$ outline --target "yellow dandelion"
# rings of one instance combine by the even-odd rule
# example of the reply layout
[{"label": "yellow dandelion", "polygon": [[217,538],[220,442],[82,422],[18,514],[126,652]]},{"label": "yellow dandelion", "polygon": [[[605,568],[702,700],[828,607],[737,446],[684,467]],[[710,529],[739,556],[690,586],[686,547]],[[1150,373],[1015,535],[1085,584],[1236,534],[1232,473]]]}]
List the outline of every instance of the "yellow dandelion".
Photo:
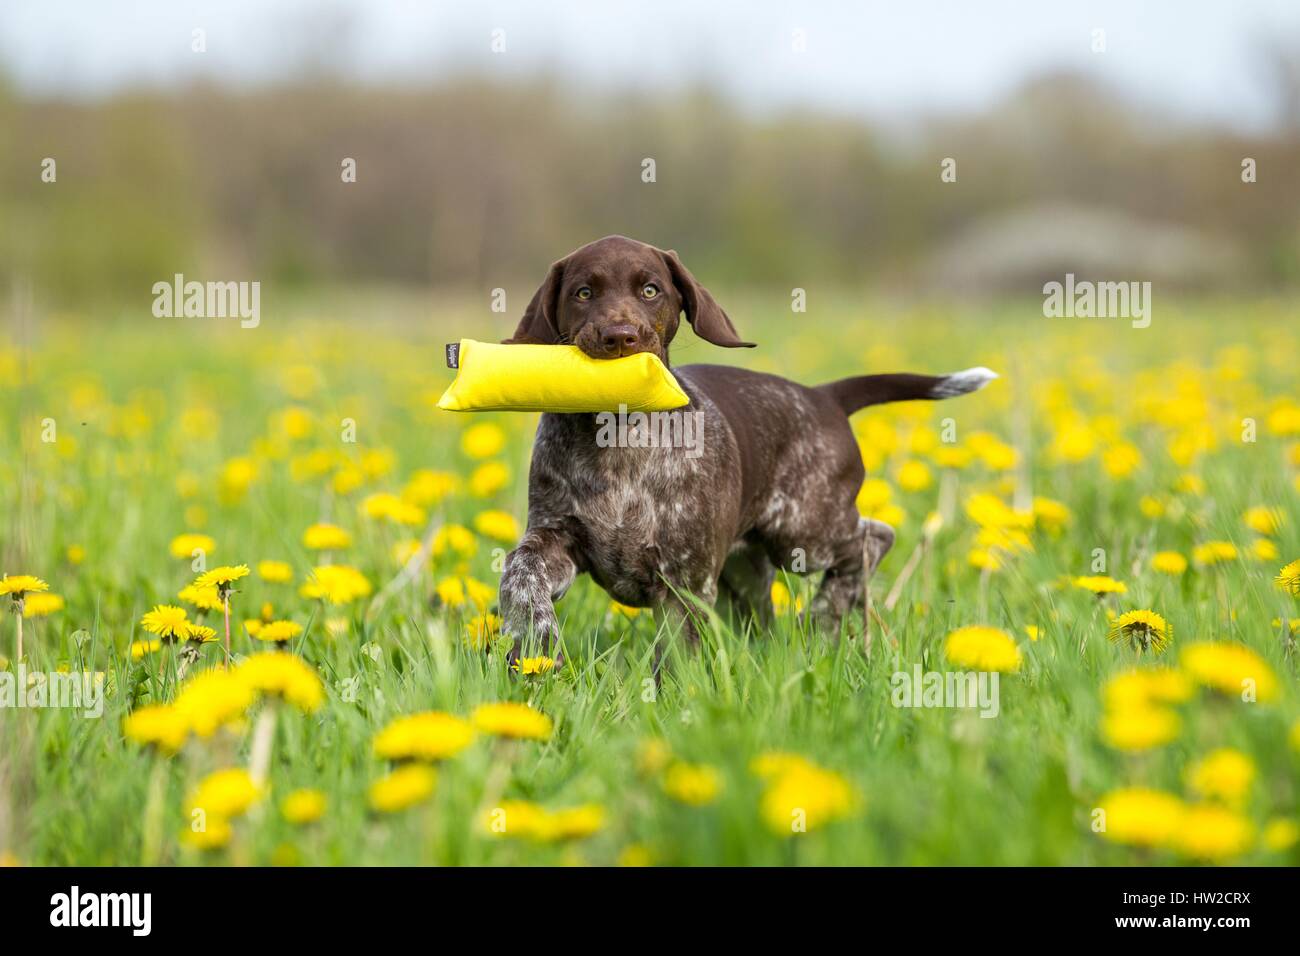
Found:
[{"label": "yellow dandelion", "polygon": [[206,814],[201,824],[196,823],[182,831],[181,840],[184,845],[192,849],[203,851],[213,851],[223,848],[229,844],[233,836],[233,829],[228,819]]},{"label": "yellow dandelion", "polygon": [[1202,804],[1190,806],[1180,815],[1178,829],[1174,835],[1173,846],[1180,854],[1195,859],[1218,862],[1239,856],[1250,849],[1254,841],[1254,827],[1248,819],[1235,811],[1219,805]]},{"label": "yellow dandelion", "polygon": [[477,532],[485,536],[511,545],[520,538],[520,525],[513,515],[506,511],[493,509],[480,512],[474,519],[474,527]]},{"label": "yellow dandelion", "polygon": [[496,596],[496,592],[486,584],[468,576],[454,576],[441,579],[435,586],[436,593],[443,604],[452,608],[461,608],[471,604],[481,612],[486,610]]},{"label": "yellow dandelion", "polygon": [[490,461],[482,464],[473,471],[469,479],[468,486],[470,491],[475,497],[484,498],[490,497],[505,487],[509,481],[510,473],[506,465],[498,461]]},{"label": "yellow dandelion", "polygon": [[452,523],[444,525],[436,532],[432,543],[431,552],[435,558],[441,558],[448,555],[453,555],[463,558],[470,558],[477,552],[478,540],[474,533],[462,525]]},{"label": "yellow dandelion", "polygon": [[1193,686],[1189,678],[1181,671],[1166,667],[1154,667],[1128,670],[1119,673],[1106,682],[1103,693],[1106,706],[1113,709],[1185,702],[1191,697]]},{"label": "yellow dandelion", "polygon": [[1105,576],[1098,575],[1096,576],[1082,576],[1074,577],[1071,582],[1075,588],[1088,591],[1099,597],[1109,594],[1122,594],[1127,593],[1127,587],[1124,583]]},{"label": "yellow dandelion", "polygon": [[982,671],[1015,672],[1019,669],[1022,659],[1021,654],[1013,638],[1004,631],[992,627],[973,625],[956,629],[946,637],[944,644],[944,654],[948,661],[957,666]]},{"label": "yellow dandelion", "polygon": [[455,756],[469,746],[475,735],[474,727],[466,720],[443,712],[430,711],[397,718],[384,727],[374,739],[373,747],[376,757],[393,761],[416,760],[429,762],[445,760]]},{"label": "yellow dandelion", "polygon": [[199,575],[193,582],[193,586],[199,589],[210,588],[216,588],[219,593],[224,594],[229,592],[234,582],[247,576],[250,572],[249,568],[245,565],[223,566],[209,570]]},{"label": "yellow dandelion", "polygon": [[134,661],[139,661],[149,655],[156,653],[161,649],[162,641],[158,639],[138,641],[132,642],[129,648],[130,657]]},{"label": "yellow dandelion", "polygon": [[721,773],[714,767],[706,765],[677,762],[669,766],[663,774],[662,785],[664,792],[674,800],[692,806],[703,806],[715,802],[724,787]]},{"label": "yellow dandelion", "polygon": [[1277,678],[1269,665],[1254,651],[1241,644],[1222,642],[1206,641],[1193,643],[1183,648],[1180,659],[1185,670],[1196,683],[1209,689],[1245,700],[1267,702],[1276,698],[1279,686]]},{"label": "yellow dandelion", "polygon": [[1173,576],[1180,576],[1187,570],[1188,561],[1182,554],[1172,551],[1161,551],[1153,555],[1151,561],[1152,569],[1162,574]]},{"label": "yellow dandelion", "polygon": [[300,589],[300,594],[305,597],[325,600],[334,605],[345,605],[370,594],[372,590],[372,585],[362,572],[353,567],[342,565],[323,565],[314,568],[309,579]]},{"label": "yellow dandelion", "polygon": [[1101,733],[1107,744],[1115,749],[1128,752],[1140,752],[1165,745],[1175,740],[1181,731],[1182,721],[1176,712],[1167,707],[1142,704],[1125,706],[1110,710],[1104,716],[1101,723]]},{"label": "yellow dandelion", "polygon": [[847,780],[839,774],[803,760],[791,763],[782,771],[770,777],[760,801],[759,815],[770,831],[778,836],[787,837],[811,831],[849,815],[858,804],[857,794]]},{"label": "yellow dandelion", "polygon": [[23,618],[44,617],[62,610],[66,607],[64,597],[51,592],[40,592],[27,595],[24,599]]},{"label": "yellow dandelion", "polygon": [[793,595],[787,585],[783,580],[778,579],[773,581],[770,591],[771,600],[775,614],[781,618],[792,613],[798,614],[802,612],[804,604],[802,595]]},{"label": "yellow dandelion", "polygon": [[276,560],[262,560],[257,563],[257,572],[260,579],[269,583],[287,583],[293,579],[293,569],[288,562]]},{"label": "yellow dandelion", "polygon": [[1262,834],[1261,841],[1268,850],[1275,852],[1285,852],[1300,842],[1300,826],[1295,821],[1284,818],[1273,818],[1266,823]]},{"label": "yellow dandelion", "polygon": [[1102,812],[1100,833],[1106,840],[1126,845],[1152,848],[1168,845],[1178,832],[1186,807],[1179,798],[1167,792],[1145,788],[1124,788],[1107,793],[1098,804]]},{"label": "yellow dandelion", "polygon": [[501,618],[495,614],[486,612],[475,616],[465,623],[463,639],[466,646],[472,650],[480,651],[488,648],[492,640],[500,633],[501,625]]},{"label": "yellow dandelion", "polygon": [[1242,521],[1245,526],[1259,534],[1268,537],[1274,536],[1285,526],[1285,516],[1280,508],[1265,506],[1255,506],[1248,509],[1242,516]]},{"label": "yellow dandelion", "polygon": [[1110,622],[1108,638],[1112,643],[1125,644],[1138,653],[1148,651],[1159,653],[1165,650],[1173,638],[1173,629],[1161,615],[1149,610],[1140,609],[1124,612]]},{"label": "yellow dandelion", "polygon": [[547,656],[521,658],[513,665],[513,669],[523,676],[541,676],[552,672],[556,665],[555,659]]},{"label": "yellow dandelion", "polygon": [[252,655],[242,661],[236,670],[237,677],[253,690],[268,696],[281,699],[306,712],[318,710],[324,700],[324,689],[317,671],[295,654],[279,651],[271,651]]},{"label": "yellow dandelion", "polygon": [[303,545],[309,549],[318,551],[331,550],[341,550],[350,547],[352,540],[350,533],[338,526],[327,523],[318,523],[312,525],[305,530],[302,540]]},{"label": "yellow dandelion", "polygon": [[1274,580],[1275,585],[1281,590],[1293,596],[1300,596],[1300,558],[1282,567]]},{"label": "yellow dandelion", "polygon": [[191,559],[200,555],[206,556],[216,550],[216,544],[213,538],[205,534],[195,533],[183,533],[173,538],[169,545],[169,552],[172,557],[179,559]]},{"label": "yellow dandelion", "polygon": [[253,702],[253,691],[246,681],[236,676],[235,672],[222,669],[203,671],[184,682],[173,706],[191,731],[201,738],[210,737],[220,728],[241,720],[246,710]]},{"label": "yellow dandelion", "polygon": [[46,582],[37,577],[29,575],[17,575],[11,576],[7,575],[0,579],[0,595],[9,594],[15,603],[22,601],[25,595],[30,593],[47,591],[49,586]]},{"label": "yellow dandelion", "polygon": [[204,777],[190,793],[187,800],[187,813],[201,809],[206,815],[227,819],[241,815],[260,799],[262,791],[254,782],[247,770],[240,768],[218,770]]},{"label": "yellow dandelion", "polygon": [[301,635],[303,628],[298,623],[288,620],[278,620],[263,624],[257,629],[256,633],[250,632],[256,639],[268,642],[285,643]]},{"label": "yellow dandelion", "polygon": [[554,725],[549,717],[522,703],[503,702],[479,705],[473,713],[472,719],[476,728],[484,733],[511,738],[542,740],[550,739]]},{"label": "yellow dandelion", "polygon": [[1244,752],[1230,748],[1220,748],[1211,752],[1191,766],[1187,772],[1187,780],[1192,789],[1202,797],[1235,805],[1241,803],[1245,799],[1256,776],[1255,764]]},{"label": "yellow dandelion", "polygon": [[490,458],[498,454],[504,449],[506,442],[506,434],[500,426],[490,421],[473,425],[463,432],[461,438],[461,447],[467,456],[474,459]]},{"label": "yellow dandelion", "polygon": [[370,807],[377,812],[386,813],[400,812],[424,801],[432,794],[436,784],[436,773],[424,764],[413,763],[394,770],[370,785],[368,797]]},{"label": "yellow dandelion", "polygon": [[1238,550],[1232,543],[1224,541],[1210,541],[1197,546],[1193,550],[1193,559],[1197,564],[1205,566],[1212,566],[1234,560],[1238,557]]},{"label": "yellow dandelion", "polygon": [[219,611],[224,609],[224,603],[216,586],[201,587],[191,584],[181,589],[177,596],[182,601],[192,605],[200,610]]},{"label": "yellow dandelion", "polygon": [[136,708],[123,720],[123,733],[129,739],[139,744],[154,747],[165,753],[174,753],[182,747],[189,731],[188,724],[183,715],[174,706],[158,704]]},{"label": "yellow dandelion", "polygon": [[319,820],[325,813],[327,802],[325,794],[316,789],[297,789],[286,795],[281,804],[281,814],[286,821],[294,825],[305,825]]},{"label": "yellow dandelion", "polygon": [[187,612],[184,608],[168,605],[157,605],[150,611],[145,613],[141,620],[141,626],[145,631],[157,635],[164,640],[183,640],[187,638],[192,625],[187,619]]}]

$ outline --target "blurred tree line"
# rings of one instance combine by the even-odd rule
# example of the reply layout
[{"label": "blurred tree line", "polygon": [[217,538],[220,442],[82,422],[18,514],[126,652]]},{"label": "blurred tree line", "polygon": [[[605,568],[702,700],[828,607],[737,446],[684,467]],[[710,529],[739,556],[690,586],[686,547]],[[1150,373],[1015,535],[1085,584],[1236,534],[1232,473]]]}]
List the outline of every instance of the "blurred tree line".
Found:
[{"label": "blurred tree line", "polygon": [[[680,250],[695,271],[718,283],[913,282],[924,285],[928,252],[981,220],[1024,205],[1065,199],[1233,239],[1245,252],[1246,282],[1276,286],[1296,282],[1300,211],[1300,132],[1294,124],[1255,139],[1152,117],[1073,76],[1039,77],[984,114],[922,122],[906,133],[876,128],[859,119],[803,111],[756,118],[703,88],[669,98],[575,92],[551,80],[506,85],[468,78],[431,88],[365,88],[327,78],[247,92],[196,85],[175,91],[141,90],[89,101],[32,99],[0,84],[0,269],[29,278],[46,302],[75,305],[135,295],[179,271],[191,278],[257,279],[288,284],[383,282],[484,288],[541,275],[547,263],[585,241],[616,231]],[[1243,184],[1240,165],[1246,156],[1258,162],[1258,183]],[[943,158],[957,159],[957,183],[940,182]],[[41,181],[44,158],[56,160],[56,183]],[[356,160],[356,183],[342,181],[343,159]],[[643,159],[654,159],[656,182],[642,182]]]}]

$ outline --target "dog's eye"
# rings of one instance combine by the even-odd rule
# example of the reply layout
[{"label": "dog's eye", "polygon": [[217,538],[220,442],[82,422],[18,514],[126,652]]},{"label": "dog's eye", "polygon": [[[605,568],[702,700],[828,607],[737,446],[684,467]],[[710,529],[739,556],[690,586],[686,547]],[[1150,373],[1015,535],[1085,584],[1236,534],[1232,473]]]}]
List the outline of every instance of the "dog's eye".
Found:
[{"label": "dog's eye", "polygon": [[655,284],[651,283],[644,286],[641,291],[642,297],[648,300],[654,298],[661,292]]},{"label": "dog's eye", "polygon": [[576,290],[575,296],[581,300],[589,300],[592,296],[592,291],[590,287],[584,286]]}]

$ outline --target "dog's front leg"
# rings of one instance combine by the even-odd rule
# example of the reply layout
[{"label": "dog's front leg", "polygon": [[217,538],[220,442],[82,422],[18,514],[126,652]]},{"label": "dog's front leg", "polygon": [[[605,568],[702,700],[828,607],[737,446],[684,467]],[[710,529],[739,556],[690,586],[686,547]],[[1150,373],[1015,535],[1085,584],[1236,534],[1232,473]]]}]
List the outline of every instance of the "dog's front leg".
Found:
[{"label": "dog's front leg", "polygon": [[553,644],[558,635],[558,622],[553,605],[568,589],[575,577],[576,567],[570,553],[570,538],[563,532],[552,528],[530,527],[517,548],[507,556],[499,593],[503,632],[515,640],[510,659],[516,660],[527,650],[550,655]]}]

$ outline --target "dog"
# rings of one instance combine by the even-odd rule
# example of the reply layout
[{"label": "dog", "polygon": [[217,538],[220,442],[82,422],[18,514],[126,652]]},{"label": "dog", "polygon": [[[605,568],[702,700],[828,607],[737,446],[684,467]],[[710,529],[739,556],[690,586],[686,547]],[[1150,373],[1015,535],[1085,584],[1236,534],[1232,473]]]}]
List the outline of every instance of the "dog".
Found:
[{"label": "dog", "polygon": [[[948,398],[977,390],[998,376],[982,366],[947,375],[890,374],[858,376],[811,388],[772,375],[720,365],[688,365],[672,370],[701,426],[700,447],[618,447],[599,440],[595,413],[543,413],[536,433],[529,476],[527,528],[518,546],[506,557],[499,595],[503,631],[513,639],[516,659],[528,637],[547,654],[559,633],[554,605],[581,572],[590,575],[616,602],[670,613],[691,643],[699,641],[687,594],[712,606],[724,597],[733,610],[765,620],[771,615],[771,589],[777,568],[802,573],[825,572],[809,611],[836,634],[844,615],[864,602],[864,583],[893,544],[895,531],[883,522],[860,517],[855,500],[866,473],[848,417],[865,406],[905,400]],[[591,242],[552,264],[508,343],[571,344],[597,360],[650,351],[664,363],[683,314],[699,338],[722,348],[747,348],[727,314],[674,253],[618,235]]]}]

